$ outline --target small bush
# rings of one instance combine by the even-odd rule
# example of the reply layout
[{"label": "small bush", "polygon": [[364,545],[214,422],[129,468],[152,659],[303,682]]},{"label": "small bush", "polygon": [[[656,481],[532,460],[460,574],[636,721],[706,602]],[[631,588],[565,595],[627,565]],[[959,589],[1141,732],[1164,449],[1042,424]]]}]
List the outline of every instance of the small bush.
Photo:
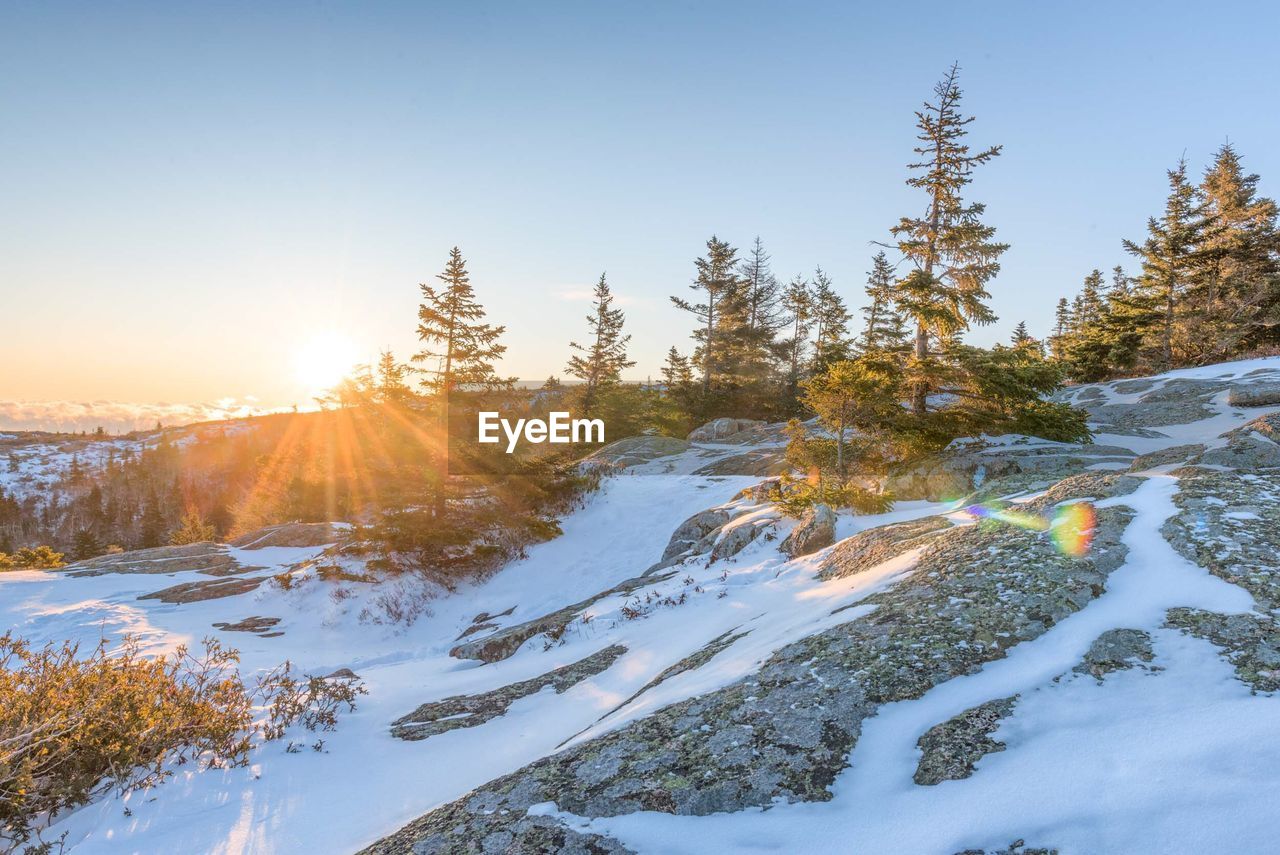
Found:
[{"label": "small bush", "polygon": [[[52,851],[58,843],[41,841],[41,833],[62,814],[110,792],[124,793],[155,785],[169,778],[177,766],[196,762],[204,768],[246,766],[255,736],[274,740],[298,722],[309,730],[334,730],[340,711],[355,709],[355,698],[367,692],[355,675],[295,678],[288,662],[261,678],[253,691],[247,689],[237,669],[238,653],[206,638],[198,655],[181,646],[169,656],[144,657],[135,638],[126,637],[117,649],[109,651],[105,639],[82,657],[79,646],[69,642],[36,648],[9,633],[0,637],[0,853]],[[265,706],[266,720],[254,725],[255,703]]]},{"label": "small bush", "polygon": [[63,560],[65,554],[56,552],[46,544],[32,548],[24,547],[19,549],[11,555],[0,552],[0,570],[51,569],[56,569],[67,566]]},{"label": "small bush", "polygon": [[331,731],[336,729],[338,714],[345,707],[347,712],[354,711],[356,698],[368,692],[354,675],[323,677],[306,675],[300,678],[293,675],[291,663],[287,661],[259,681],[258,690],[262,697],[268,701],[268,717],[261,731],[266,740],[280,739],[290,727],[300,724],[310,731]]},{"label": "small bush", "polygon": [[165,658],[143,658],[136,639],[126,639],[118,650],[109,652],[104,640],[82,658],[77,644],[35,648],[8,633],[0,637],[0,851],[13,852],[39,838],[39,832],[63,813],[110,791],[124,792],[156,784],[171,775],[173,766],[193,761],[207,765],[234,766],[247,763],[252,704],[235,669],[237,654],[208,639],[200,656],[191,654],[184,646]]}]

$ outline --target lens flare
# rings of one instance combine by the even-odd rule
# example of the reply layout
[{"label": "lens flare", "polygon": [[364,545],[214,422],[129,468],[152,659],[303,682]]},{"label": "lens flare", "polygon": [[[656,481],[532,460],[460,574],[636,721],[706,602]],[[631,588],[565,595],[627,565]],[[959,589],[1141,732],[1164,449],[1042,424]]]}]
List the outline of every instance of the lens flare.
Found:
[{"label": "lens flare", "polygon": [[1088,553],[1091,545],[1096,527],[1096,514],[1092,505],[1086,502],[1079,502],[1060,507],[1056,512],[1051,529],[1051,536],[1055,545],[1062,554],[1074,557],[1081,557]]},{"label": "lens flare", "polygon": [[1085,501],[1057,507],[1052,518],[1032,513],[992,504],[968,506],[964,511],[977,519],[1006,524],[1029,531],[1049,532],[1051,541],[1060,553],[1072,557],[1082,557],[1089,552],[1096,524],[1096,517],[1093,506]]}]

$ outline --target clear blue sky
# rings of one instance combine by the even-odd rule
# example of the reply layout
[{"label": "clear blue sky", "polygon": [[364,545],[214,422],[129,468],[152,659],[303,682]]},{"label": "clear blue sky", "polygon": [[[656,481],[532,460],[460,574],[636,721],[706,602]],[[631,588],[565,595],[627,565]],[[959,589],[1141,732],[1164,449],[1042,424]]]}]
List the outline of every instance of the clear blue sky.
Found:
[{"label": "clear blue sky", "polygon": [[1268,195],[1280,194],[1279,15],[1272,4],[1122,3],[647,3],[51,4],[6,2],[0,8],[0,288],[0,400],[85,399],[195,401],[251,394],[272,405],[306,399],[289,363],[314,330],[339,330],[366,356],[388,346],[406,357],[413,349],[417,282],[431,279],[455,243],[469,259],[477,292],[495,321],[509,326],[507,372],[531,379],[562,372],[568,338],[581,335],[586,304],[564,297],[587,289],[603,269],[626,303],[638,378],[654,372],[671,343],[687,348],[689,323],[666,298],[685,291],[705,239],[713,232],[741,246],[761,235],[782,278],[823,265],[850,303],[859,305],[873,242],[923,203],[903,183],[913,141],[913,111],[952,60],[960,60],[974,144],[1002,143],[1006,153],[979,173],[971,191],[1011,249],[991,290],[1000,322],[969,337],[978,344],[1005,338],[1018,319],[1044,334],[1057,296],[1073,291],[1088,270],[1122,262],[1121,237],[1138,237],[1164,197],[1165,171],[1185,151],[1196,173],[1224,139],[1235,143]]}]

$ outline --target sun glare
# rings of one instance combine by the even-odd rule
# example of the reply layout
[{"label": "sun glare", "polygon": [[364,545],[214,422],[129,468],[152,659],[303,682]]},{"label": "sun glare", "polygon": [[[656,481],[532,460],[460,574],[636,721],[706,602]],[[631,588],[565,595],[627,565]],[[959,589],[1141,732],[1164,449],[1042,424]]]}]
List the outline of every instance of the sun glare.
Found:
[{"label": "sun glare", "polygon": [[334,386],[350,373],[357,360],[356,349],[349,339],[337,332],[328,331],[315,333],[298,347],[294,357],[295,377],[311,391],[322,391]]}]

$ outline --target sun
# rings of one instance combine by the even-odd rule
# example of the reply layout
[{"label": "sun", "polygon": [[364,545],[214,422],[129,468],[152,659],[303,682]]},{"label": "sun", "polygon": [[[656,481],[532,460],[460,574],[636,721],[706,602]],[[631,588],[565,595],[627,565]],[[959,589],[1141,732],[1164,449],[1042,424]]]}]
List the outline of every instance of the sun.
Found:
[{"label": "sun", "polygon": [[350,340],[340,333],[332,331],[315,332],[299,345],[294,355],[294,366],[297,379],[311,391],[322,391],[333,387],[349,374],[357,361],[356,349]]}]

